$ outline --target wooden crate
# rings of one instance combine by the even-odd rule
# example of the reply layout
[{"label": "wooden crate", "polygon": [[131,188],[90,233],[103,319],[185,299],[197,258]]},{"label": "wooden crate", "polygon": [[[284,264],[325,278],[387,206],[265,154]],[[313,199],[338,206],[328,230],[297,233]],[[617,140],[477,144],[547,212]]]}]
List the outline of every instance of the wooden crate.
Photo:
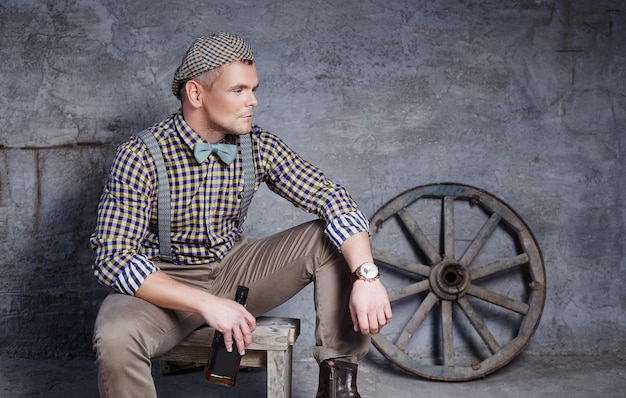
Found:
[{"label": "wooden crate", "polygon": [[[291,396],[292,365],[293,346],[300,333],[300,320],[293,318],[271,317],[259,317],[257,321],[257,326],[252,335],[252,343],[246,350],[241,362],[241,367],[265,367],[267,372],[267,396],[274,398],[287,398]],[[215,330],[205,325],[193,332],[171,350],[157,358],[160,362],[161,372],[167,374],[199,366],[203,366],[207,361]]]}]

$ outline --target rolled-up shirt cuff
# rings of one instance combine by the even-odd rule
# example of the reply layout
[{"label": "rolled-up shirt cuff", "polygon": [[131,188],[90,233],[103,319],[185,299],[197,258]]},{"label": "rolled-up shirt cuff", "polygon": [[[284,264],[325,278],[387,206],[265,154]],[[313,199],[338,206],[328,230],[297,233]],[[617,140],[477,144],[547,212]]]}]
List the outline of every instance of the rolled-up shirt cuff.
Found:
[{"label": "rolled-up shirt cuff", "polygon": [[115,288],[122,293],[134,296],[141,285],[149,275],[160,269],[144,256],[137,256],[132,259],[128,265],[121,270],[115,283]]},{"label": "rolled-up shirt cuff", "polygon": [[358,211],[346,213],[334,218],[327,226],[325,230],[326,234],[337,248],[339,249],[345,240],[349,237],[357,233],[364,232],[369,232],[369,222],[362,212]]}]

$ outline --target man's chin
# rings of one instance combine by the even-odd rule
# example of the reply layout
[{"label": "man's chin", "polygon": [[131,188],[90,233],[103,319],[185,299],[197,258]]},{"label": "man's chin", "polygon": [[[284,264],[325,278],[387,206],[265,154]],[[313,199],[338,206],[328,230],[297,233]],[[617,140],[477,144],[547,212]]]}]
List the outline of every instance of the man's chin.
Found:
[{"label": "man's chin", "polygon": [[249,124],[247,126],[235,129],[232,129],[231,133],[230,131],[230,134],[235,135],[244,135],[249,133],[252,129],[252,126],[253,125]]}]

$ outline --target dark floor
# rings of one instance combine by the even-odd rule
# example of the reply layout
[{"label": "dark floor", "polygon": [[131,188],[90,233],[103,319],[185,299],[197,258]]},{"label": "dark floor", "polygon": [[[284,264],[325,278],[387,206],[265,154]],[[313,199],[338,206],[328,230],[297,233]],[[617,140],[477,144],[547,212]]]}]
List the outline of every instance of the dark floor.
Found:
[{"label": "dark floor", "polygon": [[[514,398],[542,397],[559,398],[621,397],[626,396],[626,354],[569,357],[537,356],[524,353],[502,369],[484,378],[466,382],[439,382],[426,380],[401,370],[376,353],[372,353],[361,363],[358,375],[359,390],[363,398],[374,397],[397,398],[413,397]],[[10,398],[20,397],[73,398],[97,397],[96,370],[91,361],[69,361],[0,359],[0,396]],[[203,397],[265,397],[266,376],[264,370],[244,371],[238,376],[237,385],[233,388],[210,385],[205,381],[203,371],[194,371],[176,375],[162,376],[155,365],[153,372],[160,397],[182,397],[186,398]],[[313,360],[296,360],[294,364],[293,381],[293,398],[314,397],[317,386],[317,366]]]}]

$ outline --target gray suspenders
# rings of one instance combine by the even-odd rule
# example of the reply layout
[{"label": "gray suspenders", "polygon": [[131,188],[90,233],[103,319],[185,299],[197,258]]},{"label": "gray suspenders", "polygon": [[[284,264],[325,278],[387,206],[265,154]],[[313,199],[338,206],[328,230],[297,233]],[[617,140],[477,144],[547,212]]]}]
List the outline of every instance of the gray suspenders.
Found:
[{"label": "gray suspenders", "polygon": [[[160,257],[162,261],[172,262],[171,249],[171,203],[170,196],[169,181],[161,151],[156,139],[147,128],[136,136],[141,139],[154,159],[157,170],[158,178],[158,195],[157,199]],[[241,236],[243,229],[243,224],[247,216],[248,207],[250,205],[255,184],[255,172],[253,160],[251,136],[249,133],[244,135],[239,135],[242,154],[244,185],[244,190],[240,210],[237,232],[237,240]]]},{"label": "gray suspenders", "polygon": [[157,201],[160,254],[161,260],[168,262],[172,262],[171,249],[171,235],[170,231],[171,213],[171,209],[169,181],[166,171],[165,165],[160,148],[153,134],[149,130],[145,130],[137,135],[145,144],[153,158],[156,165],[158,176],[158,197]]}]

